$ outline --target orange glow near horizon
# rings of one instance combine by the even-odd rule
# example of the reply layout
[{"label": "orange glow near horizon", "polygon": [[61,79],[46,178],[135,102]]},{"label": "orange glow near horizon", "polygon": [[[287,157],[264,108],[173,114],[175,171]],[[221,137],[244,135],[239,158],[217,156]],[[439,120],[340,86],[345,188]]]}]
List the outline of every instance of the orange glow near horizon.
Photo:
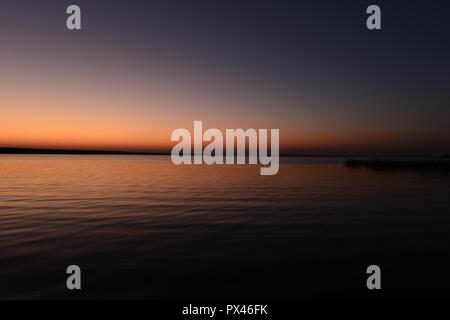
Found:
[{"label": "orange glow near horizon", "polygon": [[170,140],[172,131],[178,128],[186,128],[193,134],[193,120],[203,120],[204,129],[217,128],[221,130],[228,128],[280,129],[280,153],[290,153],[363,151],[387,148],[400,150],[404,147],[426,146],[433,142],[433,131],[443,127],[438,125],[433,128],[418,126],[415,121],[396,122],[388,117],[377,120],[369,118],[359,119],[353,115],[336,111],[332,117],[322,112],[321,105],[334,102],[318,101],[316,105],[302,101],[286,100],[287,112],[279,112],[279,103],[275,97],[266,98],[263,93],[255,97],[253,92],[246,94],[217,91],[213,93],[203,88],[194,90],[169,82],[129,78],[110,73],[102,78],[96,74],[91,77],[89,70],[83,70],[73,78],[54,72],[39,78],[39,69],[17,71],[5,69],[9,77],[0,78],[0,85],[4,91],[0,100],[1,119],[0,134],[0,147],[10,147],[164,152],[169,152],[175,143]]}]

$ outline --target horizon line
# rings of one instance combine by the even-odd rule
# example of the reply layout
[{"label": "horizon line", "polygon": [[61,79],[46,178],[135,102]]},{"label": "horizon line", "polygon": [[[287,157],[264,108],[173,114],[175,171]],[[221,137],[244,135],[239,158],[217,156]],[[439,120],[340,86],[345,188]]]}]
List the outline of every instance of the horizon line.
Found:
[{"label": "horizon line", "polygon": [[[80,149],[36,148],[6,147],[0,147],[0,154],[45,154],[90,155],[171,155],[171,152],[156,152],[134,151],[105,150],[85,149]],[[384,155],[348,153],[297,153],[280,153],[279,157],[380,157]],[[440,155],[429,155],[419,154],[403,155],[392,155],[389,157],[402,157],[409,158],[416,157],[433,158],[445,156],[446,152]],[[192,154],[193,157],[196,154]]]}]

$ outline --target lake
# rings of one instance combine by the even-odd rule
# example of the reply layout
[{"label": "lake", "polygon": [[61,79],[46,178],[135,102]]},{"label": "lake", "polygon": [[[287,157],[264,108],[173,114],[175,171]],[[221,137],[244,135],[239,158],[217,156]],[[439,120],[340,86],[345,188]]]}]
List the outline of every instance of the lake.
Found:
[{"label": "lake", "polygon": [[[400,297],[450,297],[450,175],[445,173],[385,172],[348,168],[341,164],[346,158],[282,158],[279,173],[273,176],[260,176],[260,165],[172,165],[169,156],[0,155],[0,298],[15,299],[79,298],[208,299],[232,298],[275,299],[291,298]],[[382,291],[369,291],[366,287],[366,267],[372,264],[380,265],[382,274]],[[79,265],[82,271],[82,291],[69,291],[66,287],[66,267],[73,264]]]}]

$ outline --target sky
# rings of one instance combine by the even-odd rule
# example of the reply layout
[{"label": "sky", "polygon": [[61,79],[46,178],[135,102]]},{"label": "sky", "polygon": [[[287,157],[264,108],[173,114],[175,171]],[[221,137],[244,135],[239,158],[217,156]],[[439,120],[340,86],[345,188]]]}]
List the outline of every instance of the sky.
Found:
[{"label": "sky", "polygon": [[[193,120],[202,120],[205,128],[280,128],[280,149],[285,154],[338,153],[440,154],[450,151],[450,25],[448,18],[450,2],[442,0],[431,1],[343,1],[183,0],[121,0],[43,0],[37,1],[1,0],[0,8],[0,147],[41,147],[166,152],[176,143],[170,141],[171,132],[180,127],[193,131]],[[66,7],[71,4],[80,5],[82,12],[82,31],[69,31],[66,27]],[[380,5],[382,14],[382,30],[370,31],[366,28],[366,7],[372,4]]]}]

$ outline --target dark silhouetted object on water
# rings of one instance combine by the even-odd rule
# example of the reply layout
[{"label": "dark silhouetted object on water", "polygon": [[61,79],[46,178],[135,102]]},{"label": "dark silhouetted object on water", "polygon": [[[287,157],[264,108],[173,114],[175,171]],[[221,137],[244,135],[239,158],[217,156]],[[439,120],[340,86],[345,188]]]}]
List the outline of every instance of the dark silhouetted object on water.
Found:
[{"label": "dark silhouetted object on water", "polygon": [[375,159],[369,160],[365,160],[349,159],[344,163],[346,167],[353,168],[366,168],[375,170],[379,171],[396,170],[408,170],[424,172],[450,172],[450,161],[440,160],[379,160]]}]

